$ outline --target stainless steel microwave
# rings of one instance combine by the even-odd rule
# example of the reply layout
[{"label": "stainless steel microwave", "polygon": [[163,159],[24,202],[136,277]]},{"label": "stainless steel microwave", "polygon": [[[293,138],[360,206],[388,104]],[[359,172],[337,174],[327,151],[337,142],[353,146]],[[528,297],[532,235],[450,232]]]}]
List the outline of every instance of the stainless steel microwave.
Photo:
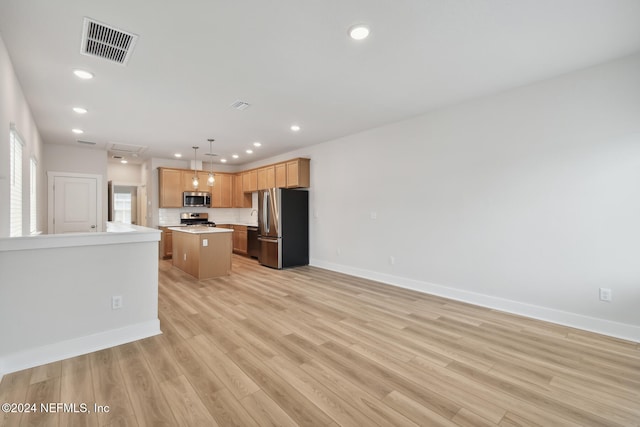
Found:
[{"label": "stainless steel microwave", "polygon": [[210,207],[211,201],[211,194],[208,192],[183,192],[183,207]]}]

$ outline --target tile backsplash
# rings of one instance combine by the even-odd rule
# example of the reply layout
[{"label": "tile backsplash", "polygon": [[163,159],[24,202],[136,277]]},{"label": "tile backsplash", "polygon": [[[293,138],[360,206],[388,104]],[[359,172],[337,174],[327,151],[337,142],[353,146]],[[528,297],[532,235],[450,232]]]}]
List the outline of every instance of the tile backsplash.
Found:
[{"label": "tile backsplash", "polygon": [[[209,220],[219,224],[233,223],[240,224],[257,224],[257,210],[249,208],[211,208],[194,207],[190,208],[159,208],[159,226],[170,226],[180,224],[180,213],[185,212],[206,212],[209,216]],[[257,206],[257,193],[254,193],[253,202],[253,207]]]}]

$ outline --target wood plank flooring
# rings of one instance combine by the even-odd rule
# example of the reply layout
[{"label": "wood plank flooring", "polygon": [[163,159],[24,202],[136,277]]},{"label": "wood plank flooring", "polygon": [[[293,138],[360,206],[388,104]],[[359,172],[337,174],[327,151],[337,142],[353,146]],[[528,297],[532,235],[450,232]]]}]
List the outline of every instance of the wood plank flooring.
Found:
[{"label": "wood plank flooring", "polygon": [[[162,335],[8,375],[0,382],[0,402],[46,402],[87,403],[92,413],[20,414],[0,413],[1,426],[350,426],[640,426],[640,345],[381,284],[312,267],[278,271],[259,266],[255,261],[234,255],[232,276],[197,281],[163,261],[160,266],[159,307]],[[93,413],[93,404],[109,405],[109,412]]]}]

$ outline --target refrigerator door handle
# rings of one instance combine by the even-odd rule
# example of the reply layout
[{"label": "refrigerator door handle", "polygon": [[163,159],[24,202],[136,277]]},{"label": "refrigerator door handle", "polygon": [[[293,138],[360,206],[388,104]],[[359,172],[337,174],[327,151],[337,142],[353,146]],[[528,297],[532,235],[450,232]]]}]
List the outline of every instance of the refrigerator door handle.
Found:
[{"label": "refrigerator door handle", "polygon": [[263,194],[263,204],[262,208],[263,212],[263,226],[265,229],[265,233],[268,234],[270,230],[269,221],[269,214],[268,210],[269,200],[269,194],[266,190]]},{"label": "refrigerator door handle", "polygon": [[269,238],[259,237],[258,239],[259,241],[263,241],[273,243],[277,243],[278,241],[278,239],[276,238]]}]

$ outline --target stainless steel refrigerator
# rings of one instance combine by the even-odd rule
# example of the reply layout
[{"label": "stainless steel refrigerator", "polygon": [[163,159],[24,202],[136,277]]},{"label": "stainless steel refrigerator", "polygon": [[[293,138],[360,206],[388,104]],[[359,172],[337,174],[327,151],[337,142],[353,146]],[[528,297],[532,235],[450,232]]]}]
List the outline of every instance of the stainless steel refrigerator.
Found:
[{"label": "stainless steel refrigerator", "polygon": [[258,259],[260,263],[266,266],[279,269],[309,264],[309,220],[308,191],[274,188],[265,190],[259,190],[258,195],[258,227],[260,250]]}]

